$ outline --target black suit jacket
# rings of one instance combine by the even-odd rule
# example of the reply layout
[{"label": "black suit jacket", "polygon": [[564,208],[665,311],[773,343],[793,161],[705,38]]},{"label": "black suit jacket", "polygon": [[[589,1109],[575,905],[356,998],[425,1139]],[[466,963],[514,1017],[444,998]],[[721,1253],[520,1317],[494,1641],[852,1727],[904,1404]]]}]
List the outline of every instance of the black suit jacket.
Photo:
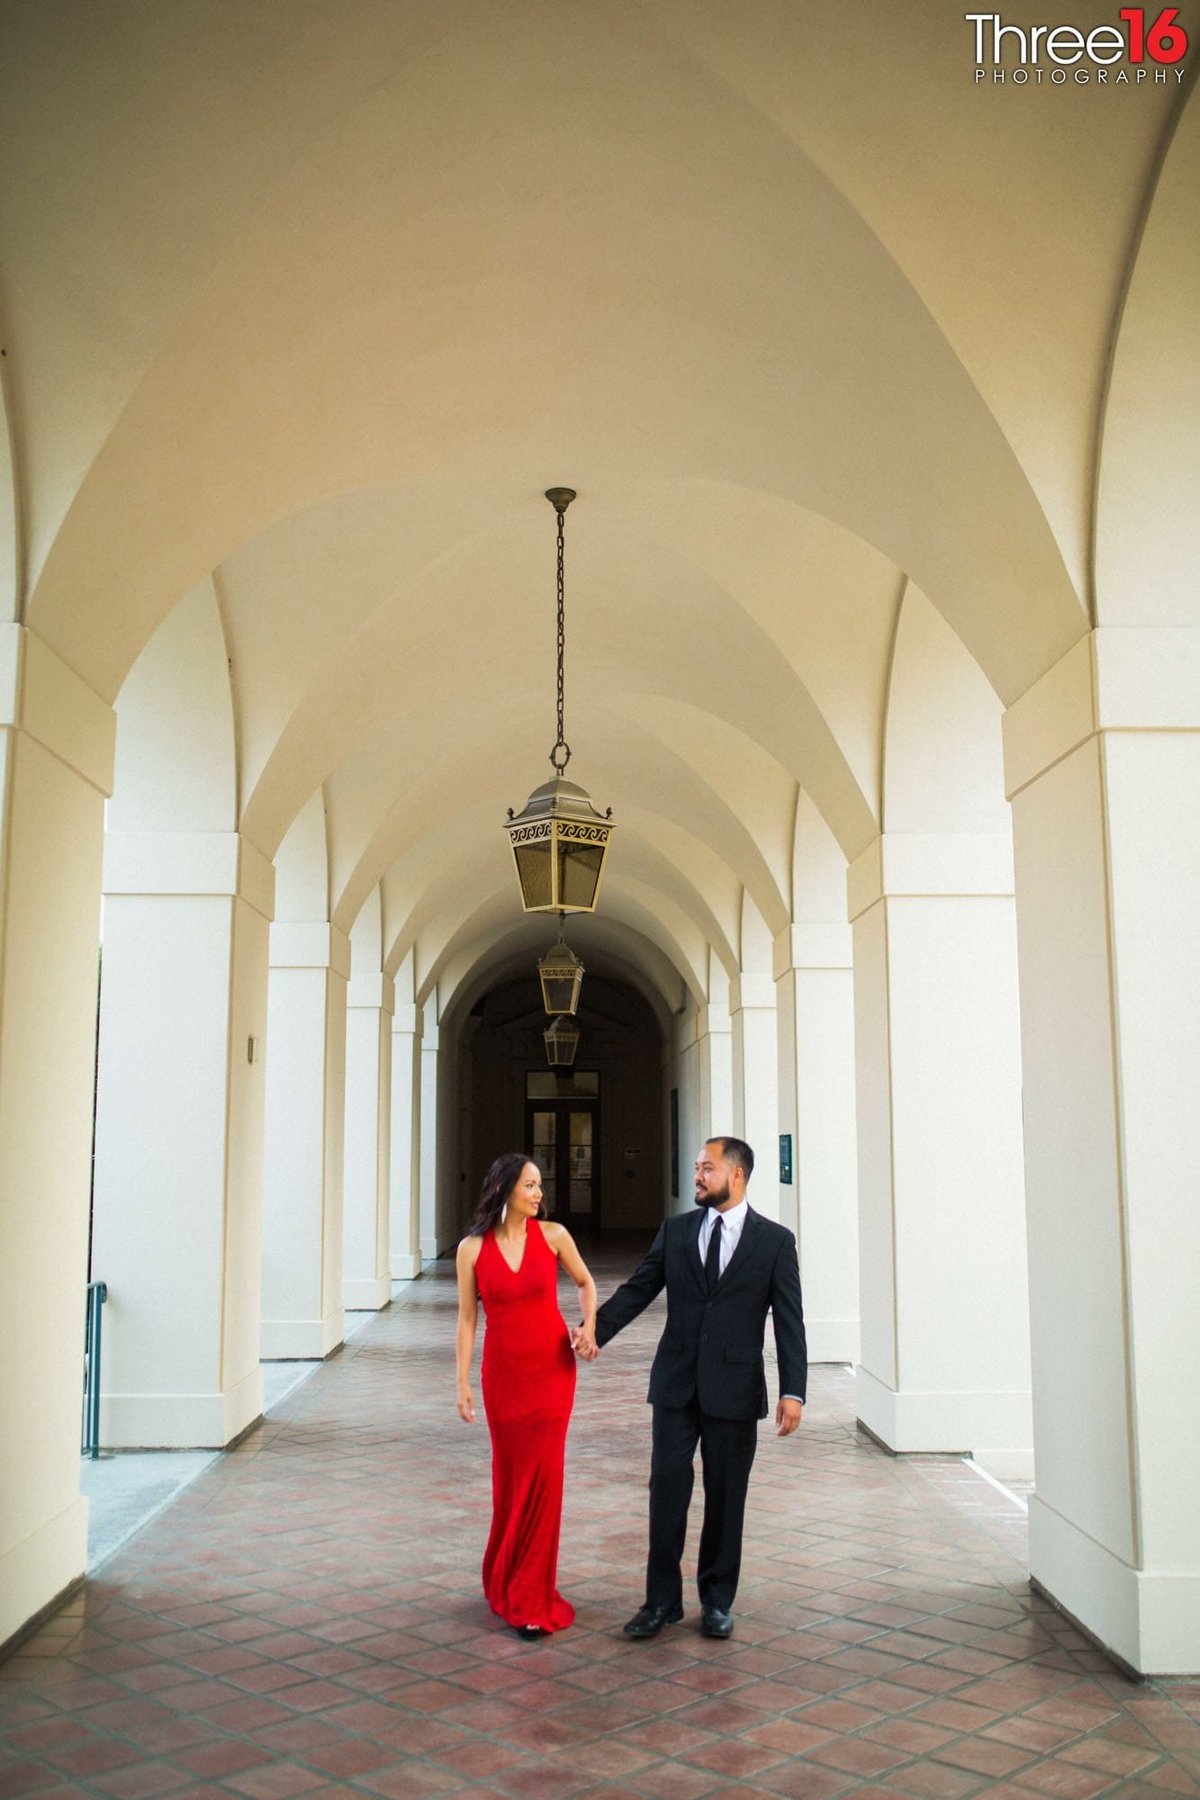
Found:
[{"label": "black suit jacket", "polygon": [[763,1353],[766,1316],[771,1310],[778,1358],[781,1393],[806,1398],[807,1355],[796,1244],[790,1231],[750,1210],[734,1254],[711,1295],[707,1291],[698,1246],[703,1210],[666,1218],[648,1253],[632,1276],[600,1307],[597,1316],[597,1343],[602,1345],[639,1315],[666,1286],[668,1318],[652,1367],[648,1398],[652,1404],[680,1408],[696,1397],[703,1412],[720,1419],[764,1418],[768,1409]]}]

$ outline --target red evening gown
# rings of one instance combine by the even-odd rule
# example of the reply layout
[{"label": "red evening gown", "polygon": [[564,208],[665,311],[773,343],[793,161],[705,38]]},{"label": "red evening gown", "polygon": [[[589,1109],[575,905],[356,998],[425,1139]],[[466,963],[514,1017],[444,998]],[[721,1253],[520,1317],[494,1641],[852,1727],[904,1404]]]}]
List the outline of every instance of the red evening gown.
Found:
[{"label": "red evening gown", "polygon": [[565,1443],[576,1383],[575,1357],[557,1299],[558,1260],[536,1221],[527,1223],[522,1262],[514,1274],[490,1231],[485,1235],[475,1267],[476,1284],[486,1317],[481,1383],[492,1444],[493,1519],[482,1567],[484,1593],[493,1611],[515,1627],[535,1625],[552,1632],[572,1624],[575,1610],[555,1589],[562,1508]]}]

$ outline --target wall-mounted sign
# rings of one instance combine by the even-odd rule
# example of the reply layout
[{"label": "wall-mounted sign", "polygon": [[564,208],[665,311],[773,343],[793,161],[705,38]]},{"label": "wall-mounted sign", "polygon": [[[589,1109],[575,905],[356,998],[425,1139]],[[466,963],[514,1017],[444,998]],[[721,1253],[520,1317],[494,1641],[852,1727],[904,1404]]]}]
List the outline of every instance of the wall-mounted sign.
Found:
[{"label": "wall-mounted sign", "polygon": [[779,1180],[781,1184],[791,1185],[793,1181],[792,1164],[792,1134],[781,1134],[779,1140]]}]

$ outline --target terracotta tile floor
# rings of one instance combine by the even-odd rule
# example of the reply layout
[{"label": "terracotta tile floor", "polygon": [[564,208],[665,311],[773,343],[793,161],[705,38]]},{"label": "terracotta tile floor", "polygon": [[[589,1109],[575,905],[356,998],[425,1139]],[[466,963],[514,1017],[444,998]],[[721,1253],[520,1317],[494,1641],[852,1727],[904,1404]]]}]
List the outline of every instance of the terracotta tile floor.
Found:
[{"label": "terracotta tile floor", "polygon": [[[819,1368],[799,1439],[760,1438],[735,1639],[721,1644],[700,1638],[695,1615],[645,1646],[626,1642],[618,1628],[641,1599],[649,1419],[643,1396],[657,1308],[584,1370],[570,1444],[561,1584],[579,1608],[574,1629],[540,1645],[525,1645],[485,1610],[477,1574],[489,1513],[487,1429],[460,1424],[452,1406],[453,1284],[449,1267],[416,1284],[234,1453],[218,1461],[108,1563],[83,1594],[0,1667],[0,1795],[337,1800],[376,1796],[532,1800],[676,1800],[869,1796],[874,1800],[1095,1800],[1159,1800],[1200,1793],[1200,1684],[1133,1684],[1030,1592],[1023,1571],[1024,1514],[954,1458],[892,1460],[855,1430],[849,1374]],[[618,1271],[601,1268],[602,1293]]]}]

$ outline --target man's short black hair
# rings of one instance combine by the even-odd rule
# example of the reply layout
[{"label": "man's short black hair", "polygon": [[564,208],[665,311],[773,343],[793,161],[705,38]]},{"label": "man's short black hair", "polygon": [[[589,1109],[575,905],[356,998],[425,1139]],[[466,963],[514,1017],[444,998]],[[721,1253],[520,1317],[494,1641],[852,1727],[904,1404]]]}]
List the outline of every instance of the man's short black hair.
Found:
[{"label": "man's short black hair", "polygon": [[753,1150],[744,1140],[731,1136],[717,1136],[708,1140],[709,1143],[719,1146],[722,1156],[731,1166],[741,1169],[748,1184],[752,1175],[755,1159]]}]

